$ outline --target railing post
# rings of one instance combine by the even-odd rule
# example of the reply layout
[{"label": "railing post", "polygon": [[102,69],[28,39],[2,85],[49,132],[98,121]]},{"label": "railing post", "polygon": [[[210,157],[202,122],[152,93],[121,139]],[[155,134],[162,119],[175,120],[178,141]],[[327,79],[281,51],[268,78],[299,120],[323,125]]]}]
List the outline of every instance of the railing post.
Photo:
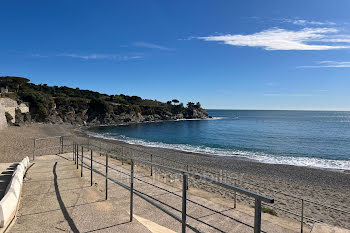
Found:
[{"label": "railing post", "polygon": [[[236,208],[237,198],[237,193],[238,192],[234,191],[234,208]],[[237,182],[235,179],[234,185],[237,187]]]},{"label": "railing post", "polygon": [[261,200],[258,198],[256,198],[255,201],[255,208],[254,225],[254,233],[260,233],[261,231]]},{"label": "railing post", "polygon": [[186,231],[186,226],[187,208],[187,190],[188,184],[187,186],[188,179],[187,174],[183,173],[183,184],[182,205],[182,233],[185,233]]},{"label": "railing post", "polygon": [[75,145],[74,141],[72,145],[73,149],[73,160],[75,163]]},{"label": "railing post", "polygon": [[34,143],[33,156],[33,160],[35,160],[35,156],[36,146],[36,139],[34,139]]},{"label": "railing post", "polygon": [[106,176],[105,185],[105,200],[109,199],[108,198],[108,155],[106,152],[106,174],[105,178]]},{"label": "railing post", "polygon": [[[151,163],[151,174],[149,175],[153,176],[153,166]],[[151,153],[150,157],[150,161],[152,164],[153,160],[153,157]]]},{"label": "railing post", "polygon": [[91,149],[91,164],[90,168],[91,172],[90,174],[91,178],[90,176],[91,180],[91,187],[93,184],[93,152]]},{"label": "railing post", "polygon": [[304,201],[305,200],[301,199],[302,203],[301,201],[301,233],[303,233],[303,226],[304,212]]},{"label": "railing post", "polygon": [[61,152],[61,147],[62,141],[62,137],[60,137],[60,140],[58,150],[59,150],[58,153],[59,155]]},{"label": "railing post", "polygon": [[[189,183],[187,178],[186,187],[187,191],[189,188],[189,184],[187,183]],[[187,173],[189,170],[189,166],[187,164],[186,167]]]},{"label": "railing post", "polygon": [[133,218],[133,201],[134,185],[134,162],[135,161],[131,160],[131,166],[130,183],[130,222],[132,222]]},{"label": "railing post", "polygon": [[65,137],[61,136],[61,154],[65,153],[64,152],[64,138]]},{"label": "railing post", "polygon": [[81,150],[81,177],[83,177],[83,164],[84,150],[82,145]]},{"label": "railing post", "polygon": [[79,160],[78,158],[79,154],[79,146],[77,143],[76,148],[76,163],[77,167],[76,167],[78,170]]},{"label": "railing post", "polygon": [[[122,146],[122,156],[124,156],[124,148]],[[124,159],[123,158],[121,159],[122,165],[124,165]]]}]

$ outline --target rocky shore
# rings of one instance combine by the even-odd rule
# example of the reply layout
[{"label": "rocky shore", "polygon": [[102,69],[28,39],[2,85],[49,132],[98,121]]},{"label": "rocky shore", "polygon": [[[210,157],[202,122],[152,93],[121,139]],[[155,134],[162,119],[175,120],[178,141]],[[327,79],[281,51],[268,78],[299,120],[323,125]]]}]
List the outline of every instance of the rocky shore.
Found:
[{"label": "rocky shore", "polygon": [[116,125],[128,123],[137,123],[148,122],[167,121],[171,120],[192,119],[205,119],[209,118],[207,111],[203,109],[194,109],[185,113],[174,114],[170,112],[166,112],[158,114],[143,115],[140,113],[128,113],[116,114],[112,112],[107,113],[103,115],[99,115],[89,114],[88,110],[84,111],[77,111],[73,108],[68,108],[66,113],[63,115],[58,113],[57,111],[53,110],[48,119],[49,123],[68,123],[73,125],[96,126],[103,124],[104,125]]}]

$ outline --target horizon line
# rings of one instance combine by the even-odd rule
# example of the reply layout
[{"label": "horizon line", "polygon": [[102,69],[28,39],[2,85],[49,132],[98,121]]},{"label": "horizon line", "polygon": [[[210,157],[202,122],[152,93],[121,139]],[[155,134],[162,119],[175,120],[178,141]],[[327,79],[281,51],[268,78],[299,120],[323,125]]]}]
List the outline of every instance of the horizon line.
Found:
[{"label": "horizon line", "polygon": [[350,110],[339,110],[326,109],[328,110],[322,109],[318,110],[312,109],[230,109],[208,108],[204,108],[207,110],[231,110],[248,111],[337,111],[346,112],[350,112]]}]

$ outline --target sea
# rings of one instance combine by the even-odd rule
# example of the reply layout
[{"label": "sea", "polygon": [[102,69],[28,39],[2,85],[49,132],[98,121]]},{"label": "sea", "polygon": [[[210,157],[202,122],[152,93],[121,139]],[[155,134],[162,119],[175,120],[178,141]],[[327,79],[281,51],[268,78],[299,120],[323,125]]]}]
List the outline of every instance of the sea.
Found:
[{"label": "sea", "polygon": [[184,120],[109,126],[102,126],[89,129],[88,133],[92,136],[103,138],[119,140],[128,143],[154,147],[174,149],[189,152],[205,153],[215,156],[230,156],[264,163],[293,165],[332,169],[350,170],[350,112],[344,111],[295,111],[273,110],[207,110],[212,119],[200,120]]}]

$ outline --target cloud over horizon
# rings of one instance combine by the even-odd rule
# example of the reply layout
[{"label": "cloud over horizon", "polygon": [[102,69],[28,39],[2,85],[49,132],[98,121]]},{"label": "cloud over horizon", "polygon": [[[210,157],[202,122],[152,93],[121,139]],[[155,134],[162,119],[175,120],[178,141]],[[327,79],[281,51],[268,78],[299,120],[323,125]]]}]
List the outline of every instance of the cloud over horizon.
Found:
[{"label": "cloud over horizon", "polygon": [[122,61],[126,61],[130,60],[139,59],[143,57],[138,55],[132,56],[116,54],[85,54],[67,53],[63,53],[56,56],[66,57],[77,58],[85,60],[89,60],[104,59]]},{"label": "cloud over horizon", "polygon": [[310,97],[314,95],[310,94],[299,93],[293,94],[288,94],[272,93],[267,93],[263,94],[263,96],[272,97],[278,97],[282,96],[289,97]]},{"label": "cloud over horizon", "polygon": [[335,22],[327,21],[324,22],[311,20],[299,19],[283,19],[284,22],[291,23],[295,25],[305,26],[307,25],[322,26],[326,25],[331,26],[337,25],[336,24]]},{"label": "cloud over horizon", "polygon": [[298,66],[297,68],[350,68],[350,61],[321,61],[316,63],[319,65],[302,66]]},{"label": "cloud over horizon", "polygon": [[175,50],[164,46],[163,46],[152,43],[144,42],[135,42],[134,41],[133,46],[147,48],[154,49],[165,50],[169,51],[171,50]]},{"label": "cloud over horizon", "polygon": [[343,35],[339,34],[339,30],[335,28],[304,28],[300,30],[290,30],[278,28],[273,28],[256,33],[244,35],[240,34],[214,35],[216,36],[194,37],[197,39],[207,41],[221,42],[224,44],[235,46],[260,47],[266,50],[323,50],[346,49],[350,48],[350,35]]}]

